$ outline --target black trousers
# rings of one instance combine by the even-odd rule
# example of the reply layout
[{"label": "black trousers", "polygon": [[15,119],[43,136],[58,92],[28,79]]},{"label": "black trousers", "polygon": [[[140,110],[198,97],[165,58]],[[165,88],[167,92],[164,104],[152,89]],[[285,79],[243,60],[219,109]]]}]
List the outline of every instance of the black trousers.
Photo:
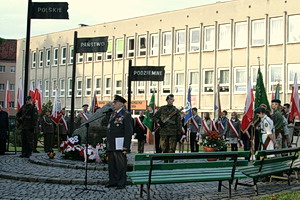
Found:
[{"label": "black trousers", "polygon": [[244,146],[244,151],[249,151],[250,149],[250,138],[249,140],[247,136],[246,136],[246,132],[244,135],[243,133],[241,138],[243,142]]},{"label": "black trousers", "polygon": [[0,133],[0,155],[2,155],[6,152],[6,148],[7,134],[5,133]]},{"label": "black trousers", "polygon": [[231,144],[231,151],[238,151],[238,144]]},{"label": "black trousers", "polygon": [[197,138],[196,134],[198,133],[194,132],[190,132],[190,144],[191,152],[199,152],[199,145],[197,140],[196,142],[196,136]]},{"label": "black trousers", "polygon": [[110,185],[125,186],[126,180],[127,163],[127,159],[125,154],[121,151],[112,151],[108,152],[108,161],[109,179],[109,183]]},{"label": "black trousers", "polygon": [[47,152],[45,153],[50,152],[54,150],[51,148],[53,148],[54,138],[54,133],[44,133],[44,151]]},{"label": "black trousers", "polygon": [[23,129],[21,134],[22,144],[22,155],[25,156],[30,156],[32,154],[34,138],[34,129]]},{"label": "black trousers", "polygon": [[155,149],[156,153],[162,153],[162,150],[160,144],[160,134],[158,130],[156,133],[155,131]]}]

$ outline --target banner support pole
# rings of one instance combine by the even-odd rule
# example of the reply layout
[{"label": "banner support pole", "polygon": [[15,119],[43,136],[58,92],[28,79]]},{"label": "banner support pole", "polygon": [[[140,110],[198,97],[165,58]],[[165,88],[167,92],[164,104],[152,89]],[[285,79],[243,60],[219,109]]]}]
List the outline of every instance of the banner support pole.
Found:
[{"label": "banner support pole", "polygon": [[128,71],[128,105],[127,103],[128,107],[128,111],[131,112],[131,74],[132,60],[129,60]]},{"label": "banner support pole", "polygon": [[25,104],[25,100],[28,93],[27,94],[28,88],[29,70],[29,59],[30,41],[31,23],[31,14],[32,0],[28,0],[28,5],[27,22],[27,28],[26,39],[25,56],[25,65],[24,72],[25,70],[24,83],[24,102]]}]

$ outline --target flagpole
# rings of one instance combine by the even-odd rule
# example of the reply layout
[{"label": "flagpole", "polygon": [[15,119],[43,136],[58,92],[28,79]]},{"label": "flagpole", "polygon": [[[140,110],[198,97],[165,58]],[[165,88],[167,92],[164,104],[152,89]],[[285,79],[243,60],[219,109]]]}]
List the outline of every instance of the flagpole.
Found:
[{"label": "flagpole", "polygon": [[27,26],[26,41],[25,58],[25,67],[24,86],[24,102],[27,95],[28,86],[29,72],[29,59],[30,41],[31,23],[31,12],[32,0],[28,0],[28,5],[27,22]]}]

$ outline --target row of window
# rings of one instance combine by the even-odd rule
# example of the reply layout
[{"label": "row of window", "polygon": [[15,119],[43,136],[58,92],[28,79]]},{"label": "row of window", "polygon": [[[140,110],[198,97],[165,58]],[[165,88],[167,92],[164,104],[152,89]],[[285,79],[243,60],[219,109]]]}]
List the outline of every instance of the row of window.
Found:
[{"label": "row of window", "polygon": [[[247,67],[233,67],[233,76],[231,79],[229,68],[218,68],[217,76],[220,86],[220,93],[230,93],[230,84],[233,83],[233,92],[236,93],[246,93],[247,85]],[[78,77],[76,79],[76,87],[75,94],[77,97],[94,95],[93,94],[92,88],[97,95],[101,95],[102,87],[102,76],[95,76],[94,79],[91,77],[84,77],[86,78]],[[272,92],[277,88],[275,88],[279,83],[280,91],[282,87],[284,74],[282,65],[268,65],[268,78],[267,91]],[[111,74],[103,77],[104,79],[103,96],[109,96],[113,94],[118,94],[122,95],[122,88],[123,82],[122,75],[114,75],[114,89],[112,89],[112,79]],[[68,81],[66,85],[65,79],[51,79],[51,96],[54,97],[56,91],[52,88],[58,88],[59,96],[64,97],[64,96],[71,97],[72,91],[72,79],[68,77]],[[214,92],[214,69],[204,69],[203,71],[202,86],[202,93],[210,93]],[[176,71],[173,73],[174,79],[174,93],[179,94],[183,94],[185,90],[185,76],[184,71]],[[300,64],[288,64],[288,92],[291,92],[291,88],[293,84],[295,74],[298,74],[299,85],[300,83]],[[199,71],[195,70],[190,70],[188,76],[188,82],[192,89],[193,94],[199,94]],[[171,72],[166,72],[164,81],[161,84],[161,94],[169,94],[171,91]],[[140,81],[136,83],[135,91],[136,95],[144,95],[146,92],[146,82]],[[254,90],[255,88],[258,70],[258,66],[251,66],[249,74],[252,84]],[[157,93],[158,82],[148,82],[148,90],[147,94]],[[50,80],[45,80],[43,89],[44,91],[44,97],[50,97]],[[84,85],[85,89],[83,91],[83,81],[85,81]],[[261,67],[261,71],[264,72],[264,67]],[[43,81],[38,80],[41,86]],[[125,84],[127,87],[127,74]],[[94,82],[94,88],[91,87]],[[126,90],[124,94],[128,94]],[[233,79],[233,82],[229,81]],[[33,80],[32,83],[34,85]]]},{"label": "row of window", "polygon": [[[218,25],[218,38],[216,38],[216,26],[204,26],[203,31],[203,40],[201,40],[201,32],[200,28],[193,28],[189,29],[189,41],[187,41],[186,34],[186,30],[175,30],[175,53],[185,53],[186,46],[186,42],[189,42],[189,52],[199,52],[202,44],[203,51],[212,51],[216,48],[222,50],[231,49],[232,43],[230,38],[234,38],[233,48],[243,48],[247,47],[249,37],[251,37],[251,46],[263,46],[266,42],[266,20],[263,19],[251,21],[251,36],[250,36],[247,22],[237,22],[232,25],[230,24],[222,24]],[[172,54],[172,32],[162,32],[162,45],[159,45],[159,34],[150,34],[150,43],[148,44],[146,35],[138,36],[137,53],[135,50],[136,42],[134,37],[126,37],[126,45],[123,38],[119,38],[114,41],[110,40],[108,42],[108,48],[104,58],[108,60],[112,59],[114,51],[114,59],[122,59],[124,56],[126,46],[126,58],[133,58],[136,53],[139,58],[147,55],[147,46],[150,45],[149,52],[149,56],[158,56],[159,52],[159,46],[161,46],[161,55]],[[290,43],[300,42],[300,15],[293,15],[288,17],[288,27],[284,26],[284,17],[275,17],[269,19],[269,26],[268,45],[274,45],[283,44],[284,40],[284,31],[287,27],[287,41]],[[38,66],[43,68],[45,58],[45,66],[50,66],[52,61],[52,66],[57,66],[58,64],[65,65],[67,62],[67,47],[61,47],[60,52],[60,63],[59,60],[59,48],[53,48],[52,59],[51,57],[51,49],[46,49],[46,54],[44,57],[44,50],[39,50],[39,57]],[[102,53],[98,53],[95,55],[92,53],[86,53],[86,62],[98,61],[102,60]],[[68,63],[73,64],[73,46],[70,46]],[[35,68],[37,63],[36,52],[32,52],[32,67]],[[84,60],[84,54],[79,54],[77,62],[81,64]]]},{"label": "row of window", "polygon": [[[4,83],[0,83],[0,91],[2,91],[6,90],[5,84]],[[9,90],[11,91],[15,91],[15,84],[9,84]]]},{"label": "row of window", "polygon": [[[0,73],[4,73],[6,72],[5,68],[6,70],[6,66],[2,65],[0,65]],[[10,73],[15,73],[16,71],[16,67],[14,66],[10,66]]]},{"label": "row of window", "polygon": [[[15,106],[15,105],[14,101],[10,101],[9,103],[9,107],[12,108],[16,107]],[[3,108],[4,106],[4,101],[0,101],[0,104]]]}]

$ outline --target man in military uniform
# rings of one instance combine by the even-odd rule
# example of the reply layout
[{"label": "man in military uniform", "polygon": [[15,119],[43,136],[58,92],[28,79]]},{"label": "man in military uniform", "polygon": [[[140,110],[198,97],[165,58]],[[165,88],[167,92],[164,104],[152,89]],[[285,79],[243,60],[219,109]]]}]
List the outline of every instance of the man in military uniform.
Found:
[{"label": "man in military uniform", "polygon": [[51,118],[50,111],[51,110],[47,110],[45,114],[42,118],[41,121],[43,134],[44,136],[44,150],[47,154],[48,153],[53,151],[54,135],[54,124]]},{"label": "man in military uniform", "polygon": [[160,143],[162,150],[163,153],[175,153],[177,141],[177,137],[181,136],[181,130],[182,126],[180,113],[178,109],[174,106],[173,107],[174,98],[174,94],[171,94],[166,97],[167,105],[161,107],[155,114],[153,118],[153,120],[159,124],[161,128],[160,133]]},{"label": "man in military uniform", "polygon": [[275,138],[273,121],[266,115],[266,109],[262,107],[257,107],[259,108],[256,108],[255,112],[261,120],[260,126],[261,136],[261,142],[263,149],[268,150],[272,150],[276,147],[278,147],[278,145]]},{"label": "man in military uniform", "polygon": [[[282,148],[282,140],[283,136],[285,133],[283,131],[284,123],[284,119],[281,112],[281,101],[278,99],[273,99],[272,102],[271,107],[273,110],[272,121],[273,119],[275,130],[275,134],[276,140],[278,144],[277,148],[279,149]],[[287,132],[286,134],[288,134]]]},{"label": "man in military uniform", "polygon": [[84,110],[79,113],[78,114],[75,119],[75,123],[77,128],[83,123],[87,121],[91,116],[91,114],[88,110],[89,105],[88,104],[84,104],[82,107],[83,109]]},{"label": "man in military uniform", "polygon": [[126,152],[130,151],[131,140],[133,133],[133,127],[131,115],[128,111],[125,110],[124,105],[126,101],[122,96],[115,95],[113,103],[114,111],[110,117],[108,125],[107,142],[108,165],[109,173],[109,181],[106,187],[116,187],[116,189],[125,189],[126,177],[127,163]]},{"label": "man in military uniform", "polygon": [[60,140],[61,140],[60,142],[68,140],[67,139],[67,137],[69,128],[70,118],[66,115],[66,111],[64,107],[61,111],[62,113],[62,117],[59,123],[59,128]]},{"label": "man in military uniform", "polygon": [[26,100],[26,104],[22,106],[20,110],[18,112],[16,117],[17,117],[18,122],[21,127],[22,131],[21,130],[22,144],[22,153],[20,157],[24,157],[29,158],[31,155],[33,149],[34,133],[34,127],[36,126],[38,114],[37,112],[37,108],[33,105],[32,101],[31,96],[27,96],[25,100]]}]

